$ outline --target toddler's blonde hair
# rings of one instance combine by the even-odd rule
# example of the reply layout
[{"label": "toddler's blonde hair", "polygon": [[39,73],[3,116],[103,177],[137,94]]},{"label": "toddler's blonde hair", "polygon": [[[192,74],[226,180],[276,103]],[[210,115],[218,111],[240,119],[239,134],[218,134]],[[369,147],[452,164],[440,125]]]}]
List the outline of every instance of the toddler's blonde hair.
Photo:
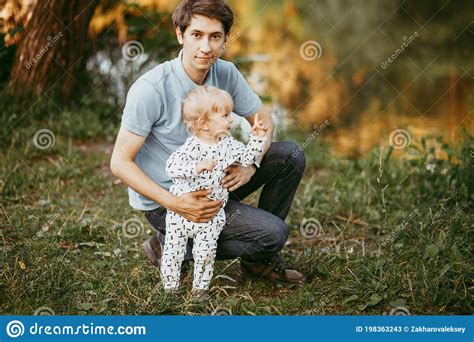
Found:
[{"label": "toddler's blonde hair", "polygon": [[214,87],[203,85],[205,86],[198,86],[187,94],[182,101],[182,118],[186,125],[188,130],[195,135],[199,130],[199,125],[198,120],[201,118],[205,120],[209,120],[209,115],[213,113],[227,113],[232,111],[233,107],[233,101],[229,93],[223,90]]}]

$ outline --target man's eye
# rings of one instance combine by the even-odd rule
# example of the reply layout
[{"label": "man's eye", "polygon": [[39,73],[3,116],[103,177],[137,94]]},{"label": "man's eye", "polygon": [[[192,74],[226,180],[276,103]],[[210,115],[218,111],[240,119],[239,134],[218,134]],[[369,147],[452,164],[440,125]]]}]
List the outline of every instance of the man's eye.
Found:
[{"label": "man's eye", "polygon": [[213,36],[213,39],[218,40],[220,39],[220,36]]},{"label": "man's eye", "polygon": [[200,36],[199,33],[193,33],[192,36],[198,38]]}]

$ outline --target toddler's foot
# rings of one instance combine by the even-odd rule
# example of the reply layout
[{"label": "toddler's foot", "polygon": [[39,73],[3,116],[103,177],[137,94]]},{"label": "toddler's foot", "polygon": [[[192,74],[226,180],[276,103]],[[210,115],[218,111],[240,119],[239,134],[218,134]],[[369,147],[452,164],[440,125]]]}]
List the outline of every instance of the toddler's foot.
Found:
[{"label": "toddler's foot", "polygon": [[165,295],[168,296],[174,296],[178,294],[179,294],[179,289],[177,288],[173,288],[175,289],[164,289]]},{"label": "toddler's foot", "polygon": [[210,299],[210,297],[207,290],[201,289],[193,289],[192,292],[192,298],[197,301],[201,302],[202,301],[206,301]]}]

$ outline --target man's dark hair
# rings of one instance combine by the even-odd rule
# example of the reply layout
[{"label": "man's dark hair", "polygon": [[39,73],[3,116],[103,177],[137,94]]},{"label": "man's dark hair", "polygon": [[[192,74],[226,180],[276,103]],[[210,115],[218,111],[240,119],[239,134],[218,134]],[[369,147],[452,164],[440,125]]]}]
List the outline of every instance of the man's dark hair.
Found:
[{"label": "man's dark hair", "polygon": [[190,23],[193,15],[201,15],[219,20],[222,23],[225,34],[227,35],[232,27],[234,18],[232,10],[225,0],[183,0],[178,6],[173,13],[172,17],[174,26],[179,28],[183,34]]}]

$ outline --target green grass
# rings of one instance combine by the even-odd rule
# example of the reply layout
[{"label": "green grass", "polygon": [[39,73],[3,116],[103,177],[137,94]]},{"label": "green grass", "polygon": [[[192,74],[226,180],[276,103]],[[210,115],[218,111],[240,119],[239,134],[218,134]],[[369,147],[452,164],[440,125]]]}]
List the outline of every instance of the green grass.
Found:
[{"label": "green grass", "polygon": [[[2,117],[0,185],[1,310],[2,314],[33,314],[39,307],[48,307],[58,314],[130,314],[210,314],[221,308],[237,315],[299,314],[388,314],[393,307],[406,306],[412,314],[470,314],[473,310],[472,236],[474,217],[473,203],[474,175],[474,136],[465,133],[464,143],[454,149],[441,145],[447,157],[438,160],[424,141],[398,153],[401,158],[393,156],[391,150],[374,149],[369,156],[359,159],[332,158],[325,146],[316,140],[305,149],[308,165],[287,221],[290,227],[290,239],[283,251],[284,257],[307,275],[310,281],[306,286],[290,288],[265,282],[240,279],[237,260],[217,263],[210,302],[196,303],[189,298],[190,278],[185,282],[179,295],[164,295],[157,271],[148,263],[141,245],[152,231],[142,214],[130,209],[125,186],[115,183],[108,169],[113,137],[118,126],[117,116],[104,105],[102,117],[94,117],[94,106],[82,105],[72,110],[72,121],[40,115],[44,108],[19,120],[20,111]],[[43,150],[36,148],[32,140],[36,130],[49,127],[55,134],[55,146]],[[318,236],[308,240],[300,234],[299,226],[311,218],[320,221],[323,232]],[[126,233],[123,228],[124,222],[131,219],[140,221],[136,232]],[[426,168],[427,163],[436,165],[433,173]],[[293,139],[303,142],[306,137],[293,135]],[[255,204],[257,193],[247,200]],[[17,121],[15,128],[8,130]]]}]

